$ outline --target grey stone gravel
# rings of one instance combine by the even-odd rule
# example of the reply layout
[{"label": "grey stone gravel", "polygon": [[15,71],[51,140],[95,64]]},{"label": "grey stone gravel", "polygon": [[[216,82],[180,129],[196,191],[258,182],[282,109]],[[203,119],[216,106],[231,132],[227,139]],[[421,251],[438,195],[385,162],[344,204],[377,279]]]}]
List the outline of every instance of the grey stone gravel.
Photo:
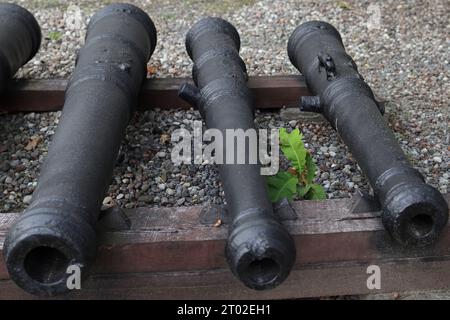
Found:
[{"label": "grey stone gravel", "polygon": [[[376,2],[382,16],[380,29],[367,30],[369,1],[192,1],[142,1],[131,1],[147,10],[157,26],[159,43],[149,65],[149,77],[171,77],[190,76],[192,64],[185,51],[184,36],[189,27],[202,16],[211,15],[222,16],[234,24],[240,32],[242,43],[241,53],[251,75],[296,74],[286,54],[287,39],[297,25],[310,19],[324,19],[335,25],[340,31],[347,49],[356,61],[361,72],[379,97],[387,101],[385,117],[402,147],[415,166],[423,173],[427,181],[444,193],[448,192],[450,155],[449,142],[449,102],[450,98],[448,41],[450,14],[447,1],[390,1]],[[208,202],[223,203],[223,194],[216,168],[210,165],[186,165],[176,166],[170,161],[171,143],[166,138],[177,128],[191,128],[193,120],[201,120],[198,112],[191,110],[154,110],[136,114],[131,122],[118,159],[111,187],[103,205],[107,207],[118,204],[124,207],[191,205]],[[0,212],[21,210],[29,204],[47,148],[58,122],[60,112],[0,115]],[[320,168],[316,180],[326,188],[328,198],[350,197],[358,189],[369,190],[366,180],[339,137],[319,115],[299,115],[295,110],[285,109],[278,112],[257,112],[257,123],[262,128],[299,127],[304,136],[304,141]],[[31,1],[17,1],[34,12],[42,27],[44,38],[41,49],[37,56],[18,72],[17,77],[36,78],[68,78],[73,70],[76,53],[83,41],[84,30],[69,30],[66,26],[64,14],[71,3],[81,7],[84,25],[94,11],[107,1],[76,1],[35,0]],[[33,147],[28,145],[32,140],[38,143]]]}]

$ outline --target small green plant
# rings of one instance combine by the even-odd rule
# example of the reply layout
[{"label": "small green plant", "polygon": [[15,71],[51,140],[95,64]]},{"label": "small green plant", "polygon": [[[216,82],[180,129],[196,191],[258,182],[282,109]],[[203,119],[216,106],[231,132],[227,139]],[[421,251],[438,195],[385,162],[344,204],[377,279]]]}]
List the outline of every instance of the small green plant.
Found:
[{"label": "small green plant", "polygon": [[62,36],[61,32],[57,31],[51,31],[50,33],[49,31],[48,38],[51,40],[56,41],[60,40]]},{"label": "small green plant", "polygon": [[286,171],[280,171],[275,175],[267,178],[268,189],[270,198],[273,203],[277,202],[285,198],[291,200],[296,196],[306,199],[325,199],[326,195],[324,189],[320,185],[313,183],[317,168],[309,152],[305,147],[302,140],[303,137],[298,128],[289,133],[284,128],[280,128],[279,134],[280,140],[280,147],[283,154],[290,162],[291,167]]}]

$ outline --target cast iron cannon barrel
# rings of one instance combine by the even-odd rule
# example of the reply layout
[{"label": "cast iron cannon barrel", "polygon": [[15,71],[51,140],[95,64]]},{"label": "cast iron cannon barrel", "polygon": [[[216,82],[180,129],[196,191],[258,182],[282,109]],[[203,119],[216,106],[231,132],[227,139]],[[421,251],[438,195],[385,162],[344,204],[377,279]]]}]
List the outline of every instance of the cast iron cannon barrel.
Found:
[{"label": "cast iron cannon barrel", "polygon": [[30,293],[48,296],[68,291],[67,281],[70,274],[66,272],[68,267],[77,266],[84,277],[96,254],[96,236],[95,227],[104,197],[111,180],[114,166],[126,127],[137,104],[138,95],[147,71],[146,65],[154,50],[156,43],[156,31],[153,23],[146,13],[133,5],[123,4],[112,4],[97,12],[90,20],[85,43],[78,56],[75,69],[67,88],[62,115],[43,167],[30,205],[10,229],[4,247],[6,264],[11,277],[18,285]]},{"label": "cast iron cannon barrel", "polygon": [[330,24],[320,21],[310,21],[299,26],[290,37],[288,44],[288,52],[291,63],[305,76],[308,87],[315,96],[302,98],[301,110],[321,112],[343,140],[367,177],[382,207],[382,222],[389,233],[401,244],[422,246],[432,243],[436,240],[448,221],[448,207],[442,195],[433,187],[425,183],[422,175],[412,167],[383,118],[372,91],[358,71],[355,63],[346,52],[339,32]]},{"label": "cast iron cannon barrel", "polygon": [[[231,218],[228,241],[226,247],[226,258],[233,273],[247,286],[253,289],[261,290],[275,287],[287,277],[294,263],[296,254],[293,239],[275,216],[271,203],[268,197],[264,178],[260,173],[260,165],[249,163],[249,143],[244,150],[237,151],[237,145],[234,145],[234,156],[238,152],[245,152],[245,164],[227,163],[218,165],[227,203],[227,208]],[[180,89],[179,96],[199,108],[208,128],[219,129],[224,138],[223,146],[227,145],[226,129],[255,130],[252,95],[246,84],[247,77],[245,64],[239,56],[240,40],[237,30],[225,20],[209,17],[199,21],[190,29],[186,37],[186,47],[189,55],[194,62],[193,79],[197,87],[183,85]],[[231,150],[224,148],[224,157]]]},{"label": "cast iron cannon barrel", "polygon": [[38,23],[33,15],[28,11],[22,7],[16,4],[0,3],[0,95],[4,92],[8,82],[18,70],[22,66],[35,56],[40,46],[41,38],[41,31]]}]

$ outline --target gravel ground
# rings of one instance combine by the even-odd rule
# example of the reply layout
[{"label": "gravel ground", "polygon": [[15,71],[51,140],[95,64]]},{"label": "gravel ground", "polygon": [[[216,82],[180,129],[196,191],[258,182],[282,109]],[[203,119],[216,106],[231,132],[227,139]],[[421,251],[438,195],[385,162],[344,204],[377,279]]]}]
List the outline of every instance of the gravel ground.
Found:
[{"label": "gravel ground", "polygon": [[[149,77],[169,77],[190,76],[192,65],[184,49],[184,35],[191,25],[201,17],[207,15],[221,16],[233,23],[240,32],[242,43],[241,53],[247,65],[250,75],[268,75],[297,73],[288,60],[286,51],[287,39],[297,25],[310,19],[323,19],[332,23],[340,30],[346,47],[359,66],[361,72],[377,94],[388,102],[385,116],[404,150],[429,183],[444,193],[448,192],[450,175],[449,120],[449,31],[450,12],[447,1],[386,1],[375,3],[381,14],[380,28],[368,30],[369,1],[315,1],[142,1],[131,1],[147,10],[157,26],[159,42],[149,65]],[[136,114],[127,131],[110,190],[105,200],[105,206],[117,204],[125,207],[189,205],[207,202],[223,203],[223,195],[216,169],[209,165],[192,165],[174,166],[170,160],[171,143],[166,140],[173,130],[180,127],[190,128],[194,120],[201,120],[198,112],[181,110],[165,111],[155,110]],[[61,113],[0,115],[0,212],[21,210],[30,202],[42,162]],[[299,127],[305,137],[305,142],[319,166],[317,182],[324,186],[329,198],[350,197],[357,189],[368,190],[367,182],[344,145],[327,123],[300,121],[288,111],[256,114],[258,125],[263,128]],[[44,37],[40,53],[20,71],[16,77],[39,78],[67,78],[73,70],[76,53],[83,41],[85,23],[96,9],[110,1],[75,1],[81,8],[84,23],[81,30],[68,30],[63,16],[72,1],[35,0],[31,1],[16,1],[33,11],[40,22]]]}]

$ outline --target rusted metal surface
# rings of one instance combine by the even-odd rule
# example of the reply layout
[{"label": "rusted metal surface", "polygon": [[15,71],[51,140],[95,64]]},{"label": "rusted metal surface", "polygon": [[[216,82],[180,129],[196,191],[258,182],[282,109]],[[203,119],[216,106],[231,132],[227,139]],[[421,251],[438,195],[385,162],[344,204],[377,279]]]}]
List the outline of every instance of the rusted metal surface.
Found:
[{"label": "rusted metal surface", "polygon": [[[67,84],[67,80],[63,79],[33,80],[20,79],[11,83],[9,88],[4,97],[0,101],[0,111],[7,112],[43,112],[56,111],[61,109],[64,103],[64,94]],[[310,94],[307,88],[302,76],[292,75],[284,75],[282,76],[261,76],[249,77],[248,85],[252,92],[255,99],[255,106],[258,108],[271,108],[294,107],[298,106],[299,101],[299,97]],[[139,109],[144,110],[155,108],[169,109],[172,108],[190,108],[189,104],[177,96],[180,85],[187,82],[192,83],[190,78],[156,78],[146,80],[143,85],[140,96]]]},{"label": "rusted metal surface", "polygon": [[[116,223],[104,226],[100,236],[99,252],[91,275],[84,284],[82,289],[61,297],[66,299],[87,298],[110,298],[115,299],[138,298],[167,299],[203,299],[212,298],[235,299],[239,298],[258,299],[293,298],[381,292],[395,292],[432,289],[444,289],[450,287],[450,225],[447,225],[439,241],[430,247],[405,249],[397,244],[383,229],[380,218],[380,212],[353,211],[356,199],[341,199],[335,200],[294,202],[293,207],[299,219],[283,222],[293,237],[298,248],[297,259],[293,271],[283,284],[271,291],[258,292],[245,288],[227,269],[223,248],[227,235],[226,226],[214,227],[213,221],[210,225],[199,223],[202,207],[146,208],[123,210],[131,223],[119,231]],[[0,298],[32,298],[10,281],[4,263],[0,259]],[[367,267],[374,264],[381,267],[381,290],[370,290],[366,288]],[[19,214],[0,214],[0,250],[3,243],[6,231]],[[445,200],[450,203],[450,194],[445,194]]]}]

